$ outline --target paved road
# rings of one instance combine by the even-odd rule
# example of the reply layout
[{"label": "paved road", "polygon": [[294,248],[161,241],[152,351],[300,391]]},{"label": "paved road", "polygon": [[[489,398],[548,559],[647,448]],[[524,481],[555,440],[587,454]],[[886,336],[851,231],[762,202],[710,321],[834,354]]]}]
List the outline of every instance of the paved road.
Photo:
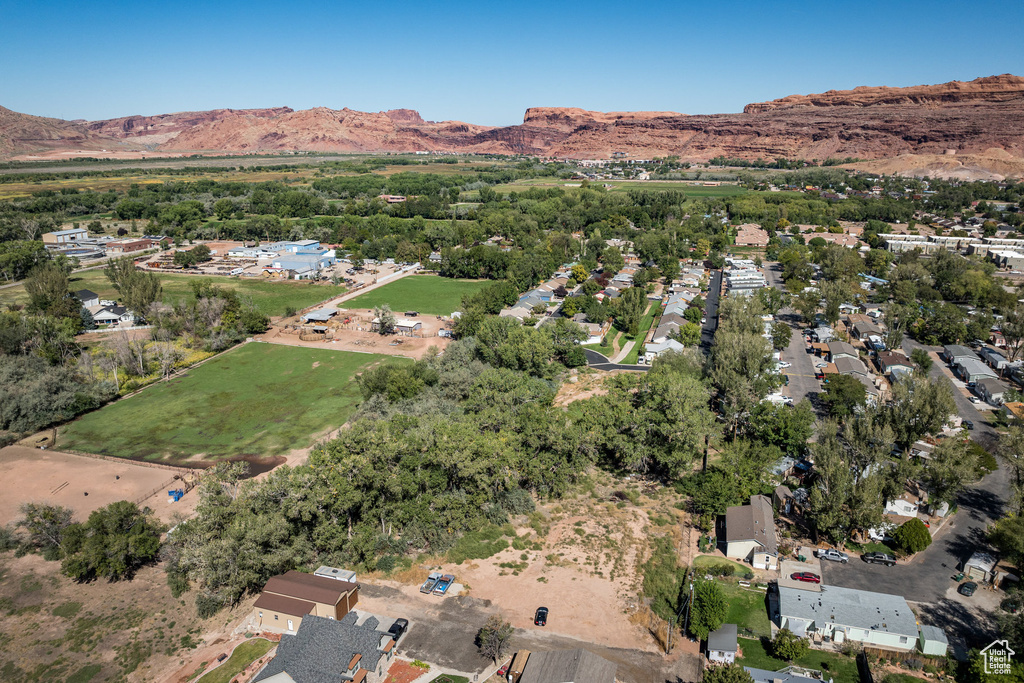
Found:
[{"label": "paved road", "polygon": [[712,270],[710,278],[708,292],[705,302],[705,322],[702,329],[700,346],[705,352],[709,352],[718,326],[718,313],[722,274],[721,270]]},{"label": "paved road", "polygon": [[[821,385],[815,377],[814,361],[819,359],[807,352],[800,329],[801,316],[791,308],[786,307],[780,310],[777,319],[788,324],[794,331],[789,346],[782,352],[782,360],[791,363],[791,367],[782,371],[789,377],[789,384],[781,389],[783,394],[789,396],[797,403],[804,399],[812,400],[821,391]],[[781,291],[785,291],[779,265],[775,263],[764,263],[764,269],[768,283]]]},{"label": "paved road", "polygon": [[[938,533],[929,548],[916,556],[910,563],[889,567],[867,564],[855,559],[847,565],[823,562],[823,581],[828,584],[902,595],[909,601],[920,603],[928,621],[945,625],[962,634],[976,636],[979,641],[989,639],[994,626],[991,618],[970,606],[978,600],[949,595],[956,566],[985,544],[985,528],[1003,515],[1003,507],[1010,494],[1005,471],[997,470],[963,493],[958,500],[959,511]],[[960,417],[974,421],[975,428],[970,434],[971,438],[991,451],[997,443],[997,433],[985,422],[986,416],[977,410],[960,391],[954,390],[954,396]],[[924,348],[929,351],[940,351],[939,347],[925,347],[909,338],[902,345],[908,355],[913,349]],[[934,380],[947,379],[937,360],[929,374]]]},{"label": "paved road", "polygon": [[588,349],[584,349],[584,351],[589,367],[599,370],[605,371],[616,370],[627,370],[647,372],[651,366],[643,365],[634,365],[614,363],[603,355],[595,351]]}]

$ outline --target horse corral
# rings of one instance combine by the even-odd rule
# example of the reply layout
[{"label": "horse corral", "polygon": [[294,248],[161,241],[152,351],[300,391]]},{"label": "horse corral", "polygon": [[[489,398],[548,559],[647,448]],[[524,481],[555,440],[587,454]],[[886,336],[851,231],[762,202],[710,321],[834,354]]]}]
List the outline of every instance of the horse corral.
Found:
[{"label": "horse corral", "polygon": [[116,501],[127,500],[152,509],[162,521],[170,522],[175,511],[180,511],[194,503],[194,495],[174,503],[169,502],[168,491],[180,489],[189,492],[198,482],[198,472],[192,470],[72,454],[20,445],[13,445],[0,449],[0,467],[4,472],[5,495],[0,496],[0,525],[15,523],[21,516],[20,505],[31,502],[63,506],[74,510],[76,520],[85,521],[91,512]]},{"label": "horse corral", "polygon": [[308,345],[313,346],[329,344],[343,350],[372,350],[377,353],[399,355],[418,358],[432,345],[443,349],[451,338],[451,331],[454,321],[444,316],[423,316],[411,311],[396,314],[397,324],[394,333],[381,335],[378,331],[373,310],[361,309],[332,309],[328,308],[280,321],[268,332],[258,338],[263,341],[293,345]]}]

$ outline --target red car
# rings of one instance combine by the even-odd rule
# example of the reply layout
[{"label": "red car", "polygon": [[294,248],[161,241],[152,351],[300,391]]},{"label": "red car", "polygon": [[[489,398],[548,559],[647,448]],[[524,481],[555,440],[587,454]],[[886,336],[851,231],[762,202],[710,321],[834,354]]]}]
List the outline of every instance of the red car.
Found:
[{"label": "red car", "polygon": [[793,580],[812,583],[816,584],[821,582],[821,578],[816,574],[809,572],[798,572],[791,575],[791,579]]}]

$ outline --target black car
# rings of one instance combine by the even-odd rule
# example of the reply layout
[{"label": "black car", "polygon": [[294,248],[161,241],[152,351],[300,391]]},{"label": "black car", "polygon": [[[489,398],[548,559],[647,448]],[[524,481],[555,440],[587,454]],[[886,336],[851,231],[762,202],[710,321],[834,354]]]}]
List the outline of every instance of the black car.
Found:
[{"label": "black car", "polygon": [[401,618],[395,620],[395,621],[387,632],[392,636],[396,643],[408,628],[409,623],[407,619]]},{"label": "black car", "polygon": [[960,585],[958,592],[962,595],[969,597],[973,595],[977,589],[978,585],[974,581],[970,581]]},{"label": "black car", "polygon": [[545,626],[546,624],[549,611],[547,607],[539,607],[536,611],[534,621],[535,625],[541,626]]},{"label": "black car", "polygon": [[963,420],[963,426],[968,430],[972,430],[974,429],[974,425],[973,421],[969,420]]},{"label": "black car", "polygon": [[862,555],[863,561],[874,564],[883,564],[887,566],[896,566],[896,560],[894,556],[879,552],[870,552]]}]

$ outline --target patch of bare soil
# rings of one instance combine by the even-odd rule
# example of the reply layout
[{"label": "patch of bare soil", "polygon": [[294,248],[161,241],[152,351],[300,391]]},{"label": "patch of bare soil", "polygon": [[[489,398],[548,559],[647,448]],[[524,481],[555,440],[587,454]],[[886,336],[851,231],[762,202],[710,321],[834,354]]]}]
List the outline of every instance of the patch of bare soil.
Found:
[{"label": "patch of bare soil", "polygon": [[565,407],[576,401],[583,400],[608,393],[603,384],[607,378],[627,371],[615,370],[607,372],[599,372],[585,368],[579,371],[572,371],[567,381],[562,383],[552,405],[559,407]]},{"label": "patch of bare soil", "polygon": [[195,647],[226,641],[240,614],[250,611],[251,601],[203,621],[196,616],[191,594],[175,600],[171,595],[161,566],[144,567],[131,581],[76,583],[60,574],[60,562],[48,562],[33,554],[16,559],[12,553],[0,554],[0,614],[3,622],[4,644],[0,651],[0,678],[6,682],[64,680],[80,671],[93,672],[92,681],[125,679],[132,682],[154,681],[160,672],[176,669],[192,659]]}]

